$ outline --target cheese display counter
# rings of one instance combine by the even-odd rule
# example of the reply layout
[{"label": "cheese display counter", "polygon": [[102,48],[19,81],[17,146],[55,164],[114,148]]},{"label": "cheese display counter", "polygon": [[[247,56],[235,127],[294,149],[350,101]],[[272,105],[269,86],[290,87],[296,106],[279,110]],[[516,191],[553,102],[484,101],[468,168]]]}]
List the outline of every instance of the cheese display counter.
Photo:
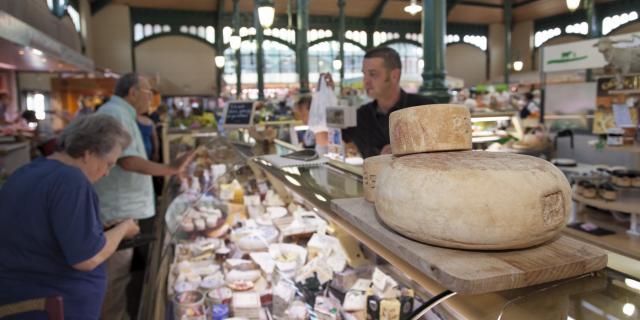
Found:
[{"label": "cheese display counter", "polygon": [[[502,252],[490,258],[475,258],[477,252],[432,247],[417,259],[411,259],[407,251],[412,245],[396,245],[393,240],[410,241],[387,228],[377,234],[341,210],[345,210],[339,199],[360,198],[363,194],[362,176],[342,169],[329,163],[313,167],[278,167],[259,156],[277,149],[279,153],[288,153],[282,144],[278,147],[237,143],[221,137],[193,137],[190,147],[183,141],[170,147],[181,149],[203,146],[187,177],[171,180],[165,191],[161,213],[156,220],[156,231],[161,240],[152,245],[139,317],[143,319],[223,319],[231,316],[249,319],[366,319],[408,319],[421,317],[425,319],[563,319],[624,318],[638,316],[635,308],[640,302],[640,281],[611,269],[598,270],[604,265],[602,259],[587,260],[583,263],[571,263],[574,257],[560,250],[554,254],[523,254],[516,250]],[[467,277],[467,283],[485,283],[467,290],[454,279],[447,280],[449,269],[454,268]],[[515,284],[509,277],[485,277],[496,270],[522,276]],[[574,240],[575,252],[582,253],[584,244]],[[556,270],[545,266],[554,263],[563,265]]]}]

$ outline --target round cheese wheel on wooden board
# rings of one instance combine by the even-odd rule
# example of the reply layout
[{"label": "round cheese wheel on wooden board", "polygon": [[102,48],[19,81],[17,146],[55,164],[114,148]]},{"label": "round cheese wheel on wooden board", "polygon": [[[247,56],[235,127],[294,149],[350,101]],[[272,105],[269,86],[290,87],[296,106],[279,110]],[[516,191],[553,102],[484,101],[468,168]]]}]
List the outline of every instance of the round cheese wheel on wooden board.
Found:
[{"label": "round cheese wheel on wooden board", "polygon": [[417,153],[440,151],[472,150],[472,133],[470,115],[468,108],[462,105],[444,104],[434,104],[407,108],[392,112],[389,119],[390,144],[392,152],[395,156]]},{"label": "round cheese wheel on wooden board", "polygon": [[495,250],[524,248],[536,245],[554,238],[564,227],[567,222],[571,208],[571,188],[563,173],[552,164],[539,158],[517,154],[476,151],[461,151],[417,154],[396,158],[377,175],[375,206],[379,217],[388,227],[409,238],[426,243],[444,247],[479,250]]},{"label": "round cheese wheel on wooden board", "polygon": [[375,202],[375,188],[376,184],[377,176],[381,170],[391,162],[394,156],[390,154],[383,155],[375,156],[364,159],[363,170],[363,179],[364,197],[367,201],[371,202]]}]

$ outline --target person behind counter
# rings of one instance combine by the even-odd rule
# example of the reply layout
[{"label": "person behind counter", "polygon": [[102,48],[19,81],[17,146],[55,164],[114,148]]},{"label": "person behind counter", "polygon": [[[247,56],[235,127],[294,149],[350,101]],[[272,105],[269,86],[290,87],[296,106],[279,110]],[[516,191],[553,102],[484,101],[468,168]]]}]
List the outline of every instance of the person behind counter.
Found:
[{"label": "person behind counter", "polygon": [[155,124],[146,112],[137,114],[137,124],[141,134],[145,148],[147,158],[157,162],[159,161],[158,138],[155,128]]},{"label": "person behind counter", "polygon": [[[59,136],[59,150],[48,157],[38,159],[20,168],[10,176],[0,191],[0,274],[0,306],[24,300],[60,295],[63,299],[64,319],[98,319],[105,290],[106,280],[104,261],[113,254],[122,239],[131,237],[138,233],[138,227],[132,219],[124,220],[105,232],[99,219],[99,198],[91,184],[106,175],[131,140],[130,136],[116,120],[107,115],[91,115],[74,120]],[[33,314],[34,319],[46,318],[46,314]]]},{"label": "person behind counter", "polygon": [[[295,119],[301,121],[304,125],[308,125],[309,119],[309,114],[311,106],[312,98],[310,95],[302,95],[298,100],[295,105],[293,109],[293,114]],[[310,130],[304,130],[304,135],[298,139],[301,141],[304,148],[315,148],[315,137],[314,133]]]},{"label": "person behind counter", "polygon": [[21,118],[16,106],[12,102],[11,96],[5,92],[0,92],[0,124],[12,124],[18,122]]},{"label": "person behind counter", "polygon": [[533,93],[529,92],[525,93],[524,98],[525,98],[519,113],[521,119],[532,118],[538,118],[540,114],[540,109],[536,102],[534,101],[534,97]]},{"label": "person behind counter", "polygon": [[396,51],[388,47],[378,47],[367,51],[364,57],[363,68],[364,86],[367,94],[373,101],[360,107],[357,112],[357,126],[343,130],[342,134],[345,141],[355,143],[363,158],[369,157],[390,152],[389,121],[389,114],[394,111],[409,107],[435,103],[430,99],[420,95],[406,93],[400,86],[401,71],[402,67],[400,57]]},{"label": "person behind counter", "polygon": [[[148,111],[153,95],[149,81],[135,73],[128,73],[118,79],[115,88],[115,95],[99,109],[97,113],[110,115],[119,121],[132,138],[132,143],[123,151],[110,175],[100,180],[95,186],[97,192],[101,200],[100,212],[102,221],[107,225],[122,219],[147,219],[140,222],[142,232],[151,232],[146,228],[152,224],[149,218],[155,216],[155,199],[151,176],[165,176],[176,175],[184,171],[194,154],[186,156],[173,167],[148,160],[142,137],[136,121],[136,115]],[[127,286],[131,277],[130,272],[133,255],[133,249],[118,250],[108,261],[107,266],[108,280],[107,291],[102,310],[103,319],[121,319],[125,318],[127,299]]]},{"label": "person behind counter", "polygon": [[4,122],[4,116],[5,112],[9,107],[11,103],[11,100],[9,94],[5,92],[0,92],[0,122]]}]

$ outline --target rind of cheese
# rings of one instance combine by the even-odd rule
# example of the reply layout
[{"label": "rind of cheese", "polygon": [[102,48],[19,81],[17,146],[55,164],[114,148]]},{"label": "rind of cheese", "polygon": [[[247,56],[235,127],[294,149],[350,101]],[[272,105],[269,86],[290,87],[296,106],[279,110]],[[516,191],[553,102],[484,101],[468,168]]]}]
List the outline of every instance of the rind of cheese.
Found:
[{"label": "rind of cheese", "polygon": [[364,197],[367,201],[371,202],[375,202],[375,188],[376,184],[377,176],[382,169],[389,164],[394,157],[389,154],[383,155],[375,156],[364,159],[363,170],[363,179]]},{"label": "rind of cheese", "polygon": [[389,123],[390,142],[392,153],[397,156],[409,154],[439,151],[472,150],[472,133],[469,109],[464,106],[449,104],[434,104],[430,105],[412,107],[399,110],[390,114]]},{"label": "rind of cheese", "polygon": [[471,151],[418,154],[397,158],[379,174],[376,192],[376,210],[382,221],[390,228],[411,239],[442,247],[483,250],[516,249],[530,247],[552,239],[565,227],[571,208],[571,188],[563,173],[552,164],[541,159],[524,155]]}]

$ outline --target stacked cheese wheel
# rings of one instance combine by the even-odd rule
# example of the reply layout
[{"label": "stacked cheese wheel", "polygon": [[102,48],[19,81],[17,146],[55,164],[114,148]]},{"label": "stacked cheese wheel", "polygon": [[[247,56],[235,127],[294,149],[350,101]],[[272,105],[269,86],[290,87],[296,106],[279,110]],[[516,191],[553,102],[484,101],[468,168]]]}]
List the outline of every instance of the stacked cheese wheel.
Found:
[{"label": "stacked cheese wheel", "polygon": [[479,250],[496,250],[524,248],[540,244],[554,238],[566,224],[571,208],[571,188],[561,171],[547,161],[533,157],[514,154],[471,151],[471,120],[467,108],[459,105],[429,105],[403,109],[392,113],[390,117],[390,136],[392,155],[384,155],[365,159],[364,168],[365,198],[375,203],[378,215],[385,224],[399,233],[415,240],[444,247]]}]

